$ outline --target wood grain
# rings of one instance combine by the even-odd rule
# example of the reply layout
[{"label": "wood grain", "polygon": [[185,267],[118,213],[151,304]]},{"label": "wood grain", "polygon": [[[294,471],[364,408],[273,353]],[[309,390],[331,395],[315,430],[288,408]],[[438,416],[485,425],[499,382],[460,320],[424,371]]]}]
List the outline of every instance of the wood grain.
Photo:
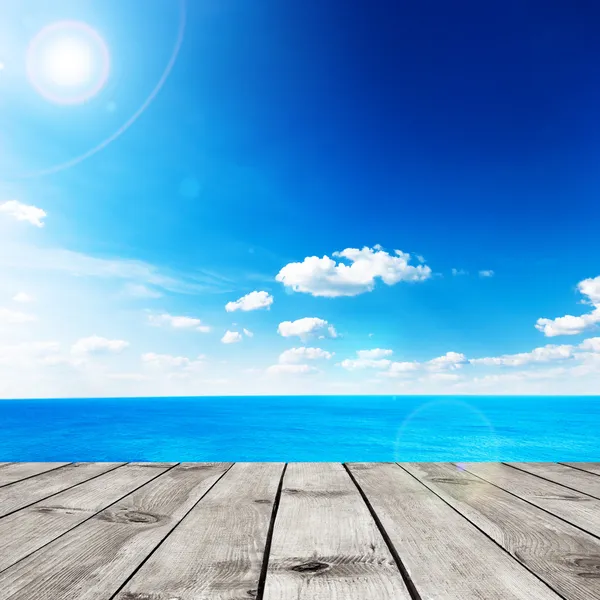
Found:
[{"label": "wood grain", "polygon": [[[594,562],[593,557],[600,556],[600,541],[584,532],[468,472],[470,465],[464,465],[467,472],[449,464],[421,463],[410,463],[401,465],[494,540],[567,600],[600,600],[600,580],[594,576],[600,566],[600,561]],[[491,473],[507,471],[506,475],[515,470],[501,464],[473,463],[475,471]]]},{"label": "wood grain", "polygon": [[0,468],[0,487],[12,484],[18,481],[58,468],[71,463],[60,462],[46,463],[24,463],[9,463]]},{"label": "wood grain", "polygon": [[213,600],[251,598],[256,596],[272,512],[284,465],[273,463],[236,463],[185,518],[117,596],[115,600],[128,600],[132,598],[176,598],[180,600]]},{"label": "wood grain", "polygon": [[505,465],[484,463],[463,463],[463,467],[469,472],[474,474],[529,502],[594,535],[600,537],[600,500],[549,481],[542,479],[535,475]]},{"label": "wood grain", "polygon": [[507,463],[511,466],[557,483],[575,490],[595,497],[600,499],[600,478],[596,475],[561,464],[553,463],[532,463],[517,462],[513,463]]},{"label": "wood grain", "polygon": [[349,464],[350,470],[363,490],[402,560],[421,598],[451,600],[558,600],[560,597],[480,531],[412,476],[396,464]]},{"label": "wood grain", "polygon": [[288,465],[274,529],[263,600],[331,599],[336,600],[380,600],[385,599],[406,600],[410,598],[400,572],[363,499],[342,465],[329,463],[293,463]]},{"label": "wood grain", "polygon": [[0,539],[2,543],[2,552],[0,552],[0,572],[64,534],[78,525],[166,471],[168,466],[162,465],[149,468],[145,465],[135,464],[128,464],[20,510],[0,519]]},{"label": "wood grain", "polygon": [[558,463],[588,472],[596,475],[600,475],[600,462],[569,462],[567,463]]},{"label": "wood grain", "polygon": [[0,575],[1,600],[109,600],[149,555],[231,465],[222,463],[201,464],[191,463],[176,466],[120,501],[8,569]]},{"label": "wood grain", "polygon": [[90,479],[117,467],[124,463],[73,463],[56,470],[47,471],[34,477],[29,478],[4,487],[0,489],[0,517],[15,511],[28,505],[49,497],[61,491]]}]

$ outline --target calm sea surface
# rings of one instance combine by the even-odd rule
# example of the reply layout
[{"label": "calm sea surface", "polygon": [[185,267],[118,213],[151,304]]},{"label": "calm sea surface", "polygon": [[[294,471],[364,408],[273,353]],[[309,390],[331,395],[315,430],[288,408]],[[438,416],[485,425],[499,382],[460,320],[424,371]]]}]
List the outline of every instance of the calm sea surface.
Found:
[{"label": "calm sea surface", "polygon": [[0,401],[0,461],[498,461],[600,461],[600,397],[534,397],[312,396],[272,397],[225,397],[39,400]]}]

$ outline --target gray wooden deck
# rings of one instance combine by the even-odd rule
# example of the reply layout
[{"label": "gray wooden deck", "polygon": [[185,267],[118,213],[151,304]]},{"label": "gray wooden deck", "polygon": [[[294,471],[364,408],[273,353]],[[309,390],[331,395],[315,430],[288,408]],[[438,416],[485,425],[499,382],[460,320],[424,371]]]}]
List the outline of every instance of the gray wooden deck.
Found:
[{"label": "gray wooden deck", "polygon": [[472,463],[457,465],[445,463],[289,463],[0,463],[0,599],[18,600],[326,600],[600,600],[600,463]]}]

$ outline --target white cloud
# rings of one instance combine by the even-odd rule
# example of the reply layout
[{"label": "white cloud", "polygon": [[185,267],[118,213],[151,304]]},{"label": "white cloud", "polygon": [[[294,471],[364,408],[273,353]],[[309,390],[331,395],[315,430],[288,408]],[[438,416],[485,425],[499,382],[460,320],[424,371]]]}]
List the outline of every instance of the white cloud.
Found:
[{"label": "white cloud", "polygon": [[155,325],[166,325],[176,329],[193,329],[193,330],[205,333],[210,331],[211,327],[204,325],[200,319],[184,316],[174,316],[166,313],[158,315],[149,315],[149,321]]},{"label": "white cloud", "polygon": [[267,368],[266,372],[270,375],[280,375],[284,374],[299,375],[304,375],[319,372],[316,368],[306,364],[277,364],[271,366]]},{"label": "white cloud", "polygon": [[404,361],[402,362],[392,362],[390,365],[388,370],[380,374],[389,377],[397,377],[408,374],[412,372],[416,371],[421,368],[420,362],[412,361]]},{"label": "white cloud", "polygon": [[336,338],[337,333],[333,325],[331,325],[325,320],[314,317],[307,317],[292,321],[286,321],[279,324],[278,329],[278,333],[283,337],[289,337],[296,336],[302,339],[306,339],[313,335],[326,336]]},{"label": "white cloud", "polygon": [[581,294],[587,297],[589,303],[595,306],[600,305],[600,276],[593,278],[589,278],[582,281],[578,283],[578,288]]},{"label": "white cloud", "polygon": [[547,337],[553,337],[561,335],[576,335],[594,327],[600,323],[600,276],[586,279],[578,283],[578,290],[585,298],[582,303],[593,305],[594,309],[590,312],[580,316],[567,315],[553,319],[541,318],[537,320],[535,327]]},{"label": "white cloud", "polygon": [[36,321],[37,317],[34,315],[29,314],[18,311],[14,311],[6,308],[0,308],[0,324],[21,324]]},{"label": "white cloud", "polygon": [[273,302],[273,297],[265,291],[254,291],[233,302],[228,302],[225,307],[226,312],[233,312],[238,310],[245,311],[251,311],[261,309],[269,309]]},{"label": "white cloud", "polygon": [[250,331],[250,330],[243,328],[243,330],[242,330],[245,336],[250,337],[250,338],[254,336],[253,332]]},{"label": "white cloud", "polygon": [[468,271],[461,269],[452,268],[452,270],[451,271],[453,276],[459,276],[468,275]]},{"label": "white cloud", "polygon": [[89,337],[80,339],[74,343],[71,349],[71,353],[76,356],[83,356],[101,354],[119,353],[129,346],[129,342],[122,340],[112,340],[95,335]]},{"label": "white cloud", "polygon": [[364,359],[376,359],[381,358],[392,355],[393,351],[389,349],[385,349],[375,348],[377,349],[365,350],[361,350],[357,351],[358,357]]},{"label": "white cloud", "polygon": [[579,316],[568,315],[554,319],[540,318],[536,323],[535,327],[547,337],[553,337],[561,335],[574,335],[579,334],[587,330],[600,323],[600,308],[597,308],[590,313]]},{"label": "white cloud", "polygon": [[462,365],[468,362],[466,357],[464,354],[450,351],[444,355],[433,359],[427,362],[426,364],[430,369],[434,370],[457,369],[462,367]]},{"label": "white cloud", "polygon": [[15,302],[22,303],[28,303],[33,302],[34,298],[28,294],[24,292],[19,292],[11,299]]},{"label": "white cloud", "polygon": [[235,332],[227,330],[221,340],[222,343],[227,344],[237,343],[242,341],[242,336],[239,332]]},{"label": "white cloud", "polygon": [[356,359],[345,359],[338,365],[347,370],[374,369],[385,369],[389,367],[391,363],[391,361],[387,359],[373,359],[360,358]]},{"label": "white cloud", "polygon": [[372,248],[364,247],[362,249],[348,248],[340,252],[333,252],[333,257],[344,259],[350,263],[338,262],[325,255],[321,258],[314,256],[305,258],[303,262],[290,263],[283,267],[277,275],[276,280],[295,291],[325,297],[353,296],[374,290],[377,277],[387,285],[393,285],[401,281],[414,282],[423,281],[431,277],[431,270],[427,265],[409,266],[410,255],[396,249],[392,255],[384,251],[378,244]]},{"label": "white cloud", "polygon": [[476,359],[471,359],[470,363],[474,365],[495,366],[506,366],[515,367],[535,363],[544,363],[565,360],[573,357],[574,353],[574,346],[568,345],[548,345],[536,348],[530,352],[519,353],[510,355],[504,355],[497,357],[488,357]]},{"label": "white cloud", "polygon": [[304,362],[306,360],[329,359],[334,355],[320,348],[308,347],[300,347],[296,348],[292,348],[285,351],[279,356],[279,364],[295,364]]},{"label": "white cloud", "polygon": [[600,337],[596,337],[592,338],[589,338],[583,341],[578,347],[584,350],[594,352],[600,354]]},{"label": "white cloud", "polygon": [[479,276],[485,278],[493,277],[495,273],[494,272],[493,270],[480,270],[479,272]]},{"label": "white cloud", "polygon": [[10,200],[0,204],[0,213],[3,213],[19,221],[25,221],[35,226],[40,228],[44,226],[43,220],[47,215],[45,211],[32,205],[27,205],[15,200]]}]

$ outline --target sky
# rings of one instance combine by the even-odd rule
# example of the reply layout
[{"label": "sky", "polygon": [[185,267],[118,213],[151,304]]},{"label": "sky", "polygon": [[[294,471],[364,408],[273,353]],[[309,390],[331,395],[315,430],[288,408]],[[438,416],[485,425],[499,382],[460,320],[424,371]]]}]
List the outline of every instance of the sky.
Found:
[{"label": "sky", "polygon": [[209,395],[325,394],[597,394],[600,389],[600,170],[600,80],[598,74],[600,7],[592,2],[426,0],[422,2],[305,0],[242,2],[235,0],[0,0],[0,398]]}]

